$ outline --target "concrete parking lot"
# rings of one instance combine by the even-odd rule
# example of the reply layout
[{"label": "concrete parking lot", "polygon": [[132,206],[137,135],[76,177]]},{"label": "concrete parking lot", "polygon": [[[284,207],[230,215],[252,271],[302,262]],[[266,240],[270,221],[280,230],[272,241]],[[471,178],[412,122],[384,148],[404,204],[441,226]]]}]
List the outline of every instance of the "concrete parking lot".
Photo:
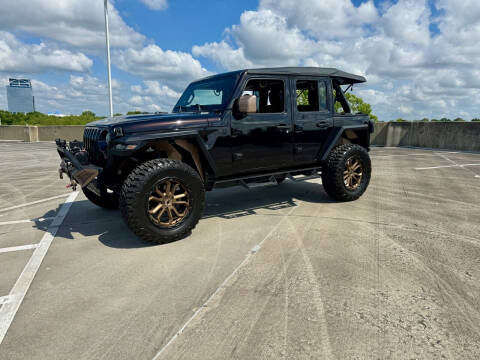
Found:
[{"label": "concrete parking lot", "polygon": [[66,180],[57,179],[58,157],[53,143],[32,143],[0,142],[0,359],[406,359],[479,359],[480,351],[480,154],[401,148],[372,148],[373,174],[369,189],[360,200],[350,203],[334,203],[326,196],[319,179],[297,184],[289,180],[278,186],[248,190],[237,187],[208,192],[206,214],[189,238],[159,247],[143,242],[131,234],[116,211],[102,210],[65,188]]}]

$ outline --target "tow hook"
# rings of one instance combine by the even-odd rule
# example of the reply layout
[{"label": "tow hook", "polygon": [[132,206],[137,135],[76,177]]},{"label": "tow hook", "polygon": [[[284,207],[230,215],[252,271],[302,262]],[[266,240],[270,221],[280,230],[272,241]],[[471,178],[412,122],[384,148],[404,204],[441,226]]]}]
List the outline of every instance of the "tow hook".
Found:
[{"label": "tow hook", "polygon": [[77,185],[76,181],[72,180],[71,179],[70,184],[68,184],[67,183],[66,188],[72,188],[73,191],[76,191]]}]

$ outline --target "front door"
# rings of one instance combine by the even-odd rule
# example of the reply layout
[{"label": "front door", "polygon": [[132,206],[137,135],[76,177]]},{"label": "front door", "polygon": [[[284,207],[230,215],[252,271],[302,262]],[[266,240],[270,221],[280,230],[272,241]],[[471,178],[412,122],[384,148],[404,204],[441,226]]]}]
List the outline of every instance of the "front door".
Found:
[{"label": "front door", "polygon": [[295,164],[311,164],[315,162],[319,152],[333,129],[333,121],[331,100],[328,96],[330,83],[328,79],[323,78],[301,77],[291,77],[290,82],[291,89],[295,91],[296,96],[292,96],[292,109],[294,120],[294,156]]},{"label": "front door", "polygon": [[258,170],[273,169],[289,166],[293,163],[293,126],[288,101],[288,77],[278,77],[246,78],[241,95],[255,95],[257,103],[257,112],[232,118],[231,124],[232,148],[232,161],[234,172],[253,172]]}]

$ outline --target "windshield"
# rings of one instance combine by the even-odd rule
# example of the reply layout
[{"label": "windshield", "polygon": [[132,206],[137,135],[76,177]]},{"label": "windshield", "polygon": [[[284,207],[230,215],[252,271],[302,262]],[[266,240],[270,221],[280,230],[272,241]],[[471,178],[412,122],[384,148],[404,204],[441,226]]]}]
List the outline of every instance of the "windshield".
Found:
[{"label": "windshield", "polygon": [[222,109],[226,106],[232,95],[237,78],[236,76],[229,76],[210,79],[203,81],[195,82],[189,85],[180,98],[173,110],[173,112],[189,111],[194,110],[215,110]]}]

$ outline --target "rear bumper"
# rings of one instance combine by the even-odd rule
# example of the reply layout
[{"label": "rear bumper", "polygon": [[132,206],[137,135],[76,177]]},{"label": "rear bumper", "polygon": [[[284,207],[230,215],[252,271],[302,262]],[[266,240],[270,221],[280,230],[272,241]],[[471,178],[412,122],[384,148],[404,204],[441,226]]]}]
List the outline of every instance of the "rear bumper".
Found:
[{"label": "rear bumper", "polygon": [[[60,178],[63,178],[63,174],[67,175],[71,181],[71,185],[75,189],[77,184],[83,188],[88,186],[89,187],[99,188],[96,185],[97,181],[96,181],[103,168],[90,164],[82,163],[76,155],[80,152],[78,145],[82,143],[76,142],[74,148],[71,143],[67,145],[65,140],[56,140],[57,147],[57,151],[61,159],[59,172]],[[98,192],[93,189],[91,191]]]}]

